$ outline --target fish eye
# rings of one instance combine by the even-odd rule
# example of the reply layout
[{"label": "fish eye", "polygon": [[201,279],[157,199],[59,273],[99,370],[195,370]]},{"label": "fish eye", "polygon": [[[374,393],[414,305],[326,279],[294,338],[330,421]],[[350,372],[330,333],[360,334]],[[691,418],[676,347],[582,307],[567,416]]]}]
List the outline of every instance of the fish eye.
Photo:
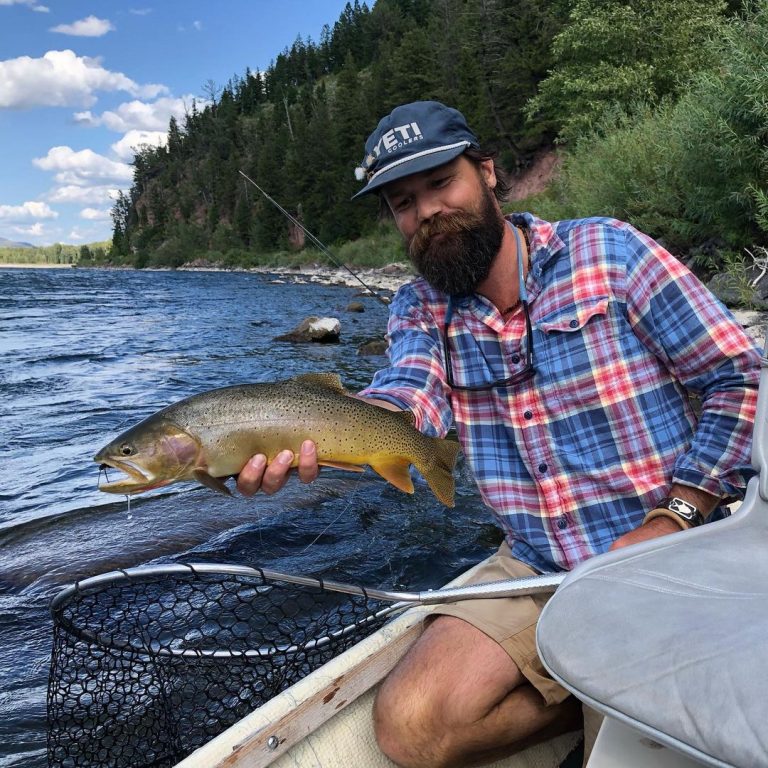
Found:
[{"label": "fish eye", "polygon": [[129,456],[133,454],[134,450],[132,446],[128,444],[124,444],[119,448],[121,455],[125,456]]}]

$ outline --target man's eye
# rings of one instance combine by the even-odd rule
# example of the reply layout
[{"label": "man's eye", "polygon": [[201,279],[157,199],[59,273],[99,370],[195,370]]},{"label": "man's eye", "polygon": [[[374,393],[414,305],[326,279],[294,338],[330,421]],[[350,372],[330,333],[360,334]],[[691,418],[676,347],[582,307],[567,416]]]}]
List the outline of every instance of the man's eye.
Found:
[{"label": "man's eye", "polygon": [[443,177],[439,177],[433,180],[433,186],[437,188],[443,187],[447,185],[450,181],[452,177],[450,176]]},{"label": "man's eye", "polygon": [[406,210],[409,206],[412,198],[402,198],[394,203],[394,210],[398,211],[402,211]]}]

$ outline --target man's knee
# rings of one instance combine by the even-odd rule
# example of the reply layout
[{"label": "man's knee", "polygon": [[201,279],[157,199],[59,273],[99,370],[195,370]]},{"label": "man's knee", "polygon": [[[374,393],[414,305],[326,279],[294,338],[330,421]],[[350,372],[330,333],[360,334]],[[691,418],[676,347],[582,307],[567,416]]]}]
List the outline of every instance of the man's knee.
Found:
[{"label": "man's knee", "polygon": [[382,752],[398,765],[407,768],[418,766],[422,768],[446,766],[448,762],[445,747],[446,734],[440,720],[423,697],[416,698],[401,690],[397,684],[388,679],[384,681],[375,698],[373,713],[374,729],[377,743]]}]

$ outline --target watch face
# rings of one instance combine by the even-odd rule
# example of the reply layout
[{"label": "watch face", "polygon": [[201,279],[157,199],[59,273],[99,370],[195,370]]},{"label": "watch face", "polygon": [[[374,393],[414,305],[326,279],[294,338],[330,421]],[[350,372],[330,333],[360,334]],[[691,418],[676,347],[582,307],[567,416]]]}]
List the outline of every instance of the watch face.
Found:
[{"label": "watch face", "polygon": [[669,500],[668,507],[669,509],[680,516],[688,520],[693,520],[696,518],[698,511],[694,506],[689,504],[681,499],[677,498],[674,498]]}]

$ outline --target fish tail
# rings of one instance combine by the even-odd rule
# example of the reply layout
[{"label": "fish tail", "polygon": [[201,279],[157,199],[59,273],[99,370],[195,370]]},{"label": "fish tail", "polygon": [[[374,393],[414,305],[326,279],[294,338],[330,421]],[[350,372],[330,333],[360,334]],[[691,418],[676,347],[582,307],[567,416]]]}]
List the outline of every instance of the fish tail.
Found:
[{"label": "fish tail", "polygon": [[453,440],[441,438],[429,438],[430,442],[429,460],[422,462],[416,462],[416,466],[440,502],[449,507],[454,507],[455,484],[453,472],[460,448],[459,444]]}]

